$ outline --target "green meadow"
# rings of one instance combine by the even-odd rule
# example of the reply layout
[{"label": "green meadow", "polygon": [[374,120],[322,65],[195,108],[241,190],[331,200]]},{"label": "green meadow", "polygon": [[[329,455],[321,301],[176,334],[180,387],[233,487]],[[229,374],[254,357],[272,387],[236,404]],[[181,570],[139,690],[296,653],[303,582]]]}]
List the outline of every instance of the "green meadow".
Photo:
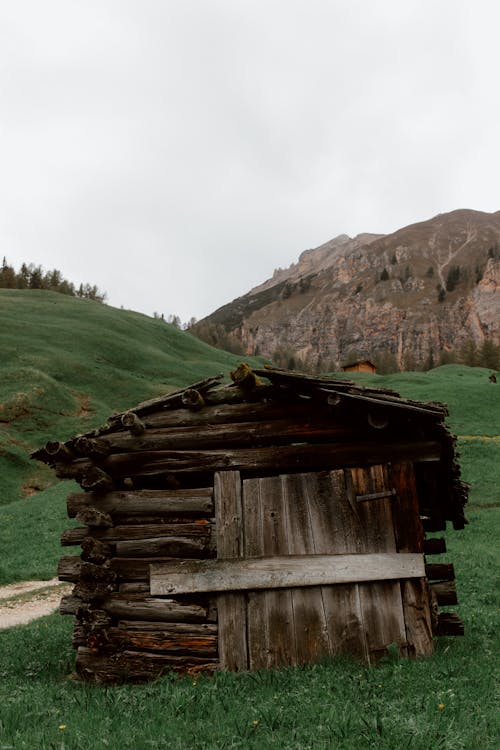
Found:
[{"label": "green meadow", "polygon": [[[100,689],[74,680],[71,641],[72,618],[51,615],[28,625],[0,631],[0,750],[28,748],[79,750],[110,748],[193,750],[213,748],[381,750],[449,750],[496,749],[500,745],[496,661],[499,643],[498,531],[500,524],[500,384],[490,384],[487,370],[450,365],[425,373],[405,373],[388,376],[356,376],[357,381],[393,388],[409,398],[447,402],[450,412],[449,425],[458,438],[463,477],[472,486],[465,530],[446,532],[448,552],[434,560],[455,563],[459,605],[453,608],[465,622],[464,638],[437,638],[434,656],[423,661],[402,661],[394,653],[372,668],[345,659],[299,668],[183,679],[168,675],[149,685]],[[60,552],[58,535],[71,524],[65,513],[65,495],[75,487],[71,482],[60,482],[29,459],[29,452],[50,439],[64,439],[103,423],[110,413],[219,372],[229,373],[240,358],[214,349],[183,332],[146,316],[48,292],[0,290],[0,583],[53,577]]]}]

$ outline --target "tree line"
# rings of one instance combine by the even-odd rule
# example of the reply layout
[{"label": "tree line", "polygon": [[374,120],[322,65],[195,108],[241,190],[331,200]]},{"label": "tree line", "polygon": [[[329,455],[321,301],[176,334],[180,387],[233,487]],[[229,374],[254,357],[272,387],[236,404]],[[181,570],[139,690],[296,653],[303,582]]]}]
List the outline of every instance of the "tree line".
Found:
[{"label": "tree line", "polygon": [[99,290],[97,286],[87,283],[77,286],[65,279],[60,271],[56,269],[45,271],[41,265],[23,263],[17,272],[4,256],[0,272],[0,288],[15,289],[38,289],[52,291],[71,296],[102,302],[106,300],[106,293]]},{"label": "tree line", "polygon": [[[344,361],[354,361],[367,358],[374,363],[379,374],[388,374],[403,371],[427,371],[441,365],[455,363],[475,367],[482,367],[500,371],[500,346],[490,339],[485,339],[479,346],[471,338],[459,349],[448,351],[429,351],[425,360],[420,360],[410,351],[403,353],[402,368],[399,364],[396,355],[388,349],[374,351],[368,354],[359,351],[351,350],[345,354]],[[276,348],[270,358],[275,365],[287,369],[295,369],[314,374],[338,371],[338,363],[320,354],[311,354],[305,357],[297,352],[292,347],[283,345]],[[240,355],[244,354],[244,349],[240,340],[233,334],[227,332],[223,325],[202,321],[187,326],[183,326],[177,316],[169,316],[168,322],[179,328],[187,329],[201,340],[217,348]],[[258,345],[253,352],[254,357],[262,354]]]}]

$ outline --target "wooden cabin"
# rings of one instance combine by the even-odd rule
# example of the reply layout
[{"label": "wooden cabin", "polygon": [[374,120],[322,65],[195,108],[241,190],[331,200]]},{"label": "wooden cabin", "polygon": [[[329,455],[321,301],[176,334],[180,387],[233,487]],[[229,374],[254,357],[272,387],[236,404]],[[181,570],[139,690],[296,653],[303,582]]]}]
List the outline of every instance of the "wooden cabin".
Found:
[{"label": "wooden cabin", "polygon": [[376,373],[376,368],[375,364],[368,360],[361,360],[359,361],[351,362],[342,366],[342,372],[361,372]]},{"label": "wooden cabin", "polygon": [[357,387],[349,381],[271,369],[253,370],[242,364],[232,375],[233,383],[221,386],[222,375],[138,405],[132,410],[112,416],[104,427],[63,443],[50,442],[33,456],[53,466],[59,477],[76,479],[84,491],[68,495],[68,515],[80,523],[63,534],[62,545],[81,545],[81,555],[60,558],[59,579],[75,583],[73,593],[61,601],[61,613],[75,616],[76,669],[82,679],[102,683],[152,680],[167,670],[189,673],[218,670],[244,670],[302,664],[346,653],[370,663],[386,653],[389,644],[396,644],[402,656],[419,657],[432,653],[434,635],[462,633],[463,625],[455,614],[440,612],[439,606],[456,603],[452,563],[433,563],[431,555],[445,551],[444,538],[426,538],[426,532],[463,527],[466,492],[455,460],[454,439],[445,427],[446,406],[403,399],[390,390]]}]

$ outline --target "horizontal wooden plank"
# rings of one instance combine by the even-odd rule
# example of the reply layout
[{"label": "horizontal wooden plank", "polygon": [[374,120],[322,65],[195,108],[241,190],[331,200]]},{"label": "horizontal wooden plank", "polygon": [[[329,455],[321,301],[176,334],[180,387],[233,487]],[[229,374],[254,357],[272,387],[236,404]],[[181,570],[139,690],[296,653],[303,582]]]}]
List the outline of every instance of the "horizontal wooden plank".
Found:
[{"label": "horizontal wooden plank", "polygon": [[307,415],[312,416],[323,411],[323,407],[318,407],[308,399],[298,399],[294,401],[288,399],[284,401],[261,401],[238,403],[219,403],[215,405],[208,405],[198,412],[192,412],[186,409],[178,409],[153,413],[143,418],[147,428],[168,427],[177,427],[193,425],[214,424],[257,421],[263,419],[269,420],[288,419]]},{"label": "horizontal wooden plank", "polygon": [[441,538],[433,538],[425,539],[423,543],[423,550],[425,555],[441,554],[446,552],[446,543],[444,538],[440,537]]},{"label": "horizontal wooden plank", "polygon": [[66,530],[61,537],[61,545],[66,546],[78,545],[89,535],[96,539],[108,542],[137,540],[164,537],[177,537],[207,539],[211,537],[211,524],[207,521],[198,523],[160,524],[152,524],[120,525],[107,529],[98,529],[94,528],[90,530],[86,527],[78,527]]},{"label": "horizontal wooden plank", "polygon": [[196,451],[143,451],[136,453],[124,453],[112,455],[102,461],[102,466],[112,477],[145,476],[165,472],[182,473],[232,470],[251,471],[263,470],[282,471],[329,469],[370,465],[392,461],[412,460],[417,461],[436,461],[440,459],[441,445],[436,441],[397,442],[385,443],[379,441],[362,443],[335,443],[307,445],[275,446],[255,448]]},{"label": "horizontal wooden plank", "polygon": [[192,604],[187,604],[148,597],[136,600],[117,594],[113,594],[103,602],[103,609],[114,617],[121,619],[134,620],[184,623],[191,622],[202,622],[207,620],[208,614],[207,608]]},{"label": "horizontal wooden plank", "polygon": [[100,684],[118,684],[135,682],[139,683],[154,680],[160,676],[166,671],[175,671],[183,673],[195,674],[199,672],[208,673],[216,671],[218,667],[218,662],[216,658],[154,653],[142,651],[133,651],[127,650],[111,654],[104,654],[85,647],[79,647],[76,660],[76,671],[83,680]]},{"label": "horizontal wooden plank", "polygon": [[244,446],[287,444],[298,442],[329,442],[363,440],[363,435],[360,429],[356,431],[351,421],[349,425],[339,425],[324,413],[313,416],[309,414],[294,419],[289,417],[282,419],[263,422],[237,422],[226,424],[210,424],[161,429],[149,429],[138,437],[122,432],[106,435],[105,440],[109,448],[108,453],[140,451],[216,449],[229,446],[233,447]]},{"label": "horizontal wooden plank", "polygon": [[217,654],[217,643],[218,639],[216,634],[181,632],[172,631],[167,628],[156,631],[150,629],[142,630],[125,630],[121,628],[109,628],[106,632],[106,646],[119,652],[125,649],[134,649],[139,651],[156,652],[175,654],[184,654],[197,657],[206,656],[215,658]]},{"label": "horizontal wooden plank", "polygon": [[430,563],[425,565],[425,574],[429,581],[451,581],[455,579],[454,567],[452,563]]},{"label": "horizontal wooden plank", "polygon": [[289,588],[424,577],[425,571],[423,555],[415,553],[378,553],[372,554],[322,555],[303,555],[225,560],[211,560],[185,561],[178,564],[165,563],[151,564],[150,580],[151,594],[155,596],[164,596],[193,593],[284,588]]},{"label": "horizontal wooden plank", "polygon": [[180,557],[190,558],[195,557],[210,557],[212,552],[215,552],[215,543],[212,544],[209,536],[185,538],[179,536],[167,537],[150,538],[139,540],[129,540],[116,542],[116,554],[120,557],[134,557],[139,558],[147,556]]},{"label": "horizontal wooden plank", "polygon": [[196,516],[213,515],[213,488],[201,488],[201,489],[160,491],[154,490],[115,491],[104,494],[84,493],[71,493],[67,499],[68,516],[72,518],[85,509],[93,506],[112,515],[118,514],[131,516],[135,515],[182,516]]},{"label": "horizontal wooden plank", "polygon": [[442,613],[439,613],[437,627],[434,635],[443,636],[460,636],[464,635],[464,623],[456,613],[452,612],[446,612]]},{"label": "horizontal wooden plank", "polygon": [[456,587],[454,581],[443,581],[435,583],[431,583],[430,587],[436,599],[437,604],[440,606],[455,605],[458,603]]},{"label": "horizontal wooden plank", "polygon": [[119,620],[118,625],[119,628],[126,631],[139,631],[143,632],[147,631],[151,632],[160,631],[179,635],[186,634],[193,637],[203,637],[209,635],[218,636],[218,627],[217,623],[208,622],[196,623],[188,622],[184,623],[172,622],[167,623],[160,621],[120,620]]},{"label": "horizontal wooden plank", "polygon": [[78,556],[69,556],[67,555],[60,558],[57,571],[58,577],[61,581],[75,582],[80,578],[81,558]]}]

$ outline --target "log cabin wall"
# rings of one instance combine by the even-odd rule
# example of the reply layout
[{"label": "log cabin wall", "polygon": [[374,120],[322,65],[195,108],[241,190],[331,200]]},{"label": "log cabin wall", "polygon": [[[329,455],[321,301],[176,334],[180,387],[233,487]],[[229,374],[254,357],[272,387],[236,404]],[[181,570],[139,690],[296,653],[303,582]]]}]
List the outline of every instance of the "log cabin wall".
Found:
[{"label": "log cabin wall", "polygon": [[[430,564],[423,556],[444,552],[444,540],[425,538],[425,531],[440,531],[448,520],[461,529],[466,495],[455,460],[454,441],[444,426],[444,406],[406,401],[390,391],[358,388],[348,381],[309,377],[277,370],[250,371],[245,365],[232,374],[234,384],[222,387],[214,377],[182,391],[138,405],[133,411],[113,416],[103,428],[64,443],[51,442],[33,456],[52,465],[59,476],[77,478],[84,492],[68,496],[68,515],[81,524],[63,533],[63,546],[81,545],[81,555],[61,557],[58,577],[76,585],[61,605],[61,613],[75,616],[74,641],[77,671],[83,679],[101,683],[151,680],[166,670],[193,672],[297,664],[347,651],[370,662],[384,653],[389,643],[398,643],[401,653],[418,657],[432,652],[432,634],[461,632],[462,624],[454,614],[439,612],[439,605],[456,603],[452,564]],[[362,562],[366,571],[352,581],[326,580],[316,564],[323,556],[326,570],[345,562],[352,570]],[[248,587],[237,591],[216,589],[228,560],[233,581],[237,559]],[[261,558],[270,558],[277,585],[259,591],[265,572],[248,579],[248,568]],[[297,558],[296,570],[309,570],[312,577],[288,588],[283,584],[287,559]],[[197,591],[185,586],[197,573],[200,583]]]}]

